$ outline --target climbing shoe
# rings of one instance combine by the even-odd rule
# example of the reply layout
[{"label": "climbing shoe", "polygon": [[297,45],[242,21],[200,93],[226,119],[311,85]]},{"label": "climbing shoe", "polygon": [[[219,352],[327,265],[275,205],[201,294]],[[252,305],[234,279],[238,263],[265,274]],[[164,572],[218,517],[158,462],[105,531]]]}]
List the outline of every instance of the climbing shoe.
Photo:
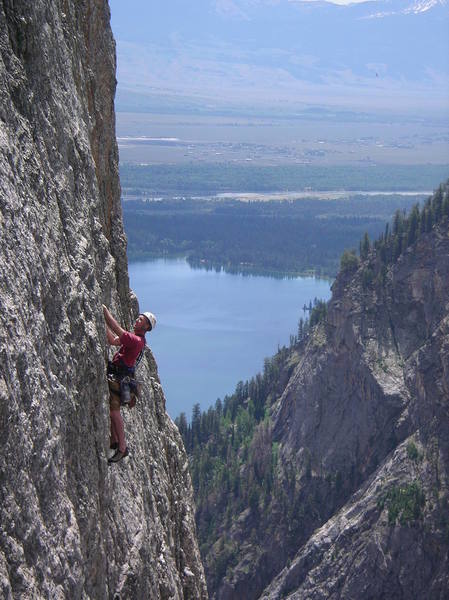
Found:
[{"label": "climbing shoe", "polygon": [[118,442],[115,442],[110,444],[110,450],[114,450],[114,451],[118,449]]},{"label": "climbing shoe", "polygon": [[124,452],[121,452],[118,448],[115,453],[112,457],[108,459],[108,463],[110,464],[119,462],[121,460],[129,455],[129,452],[127,447]]}]

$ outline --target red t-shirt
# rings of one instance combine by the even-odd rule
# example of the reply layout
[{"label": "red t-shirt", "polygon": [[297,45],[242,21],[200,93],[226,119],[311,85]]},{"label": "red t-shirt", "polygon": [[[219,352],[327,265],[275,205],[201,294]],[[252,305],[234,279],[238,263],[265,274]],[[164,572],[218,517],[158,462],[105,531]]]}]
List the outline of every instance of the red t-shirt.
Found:
[{"label": "red t-shirt", "polygon": [[120,338],[120,343],[121,345],[118,351],[113,356],[112,362],[116,364],[122,361],[127,367],[134,367],[137,358],[145,345],[145,338],[130,332],[124,332]]}]

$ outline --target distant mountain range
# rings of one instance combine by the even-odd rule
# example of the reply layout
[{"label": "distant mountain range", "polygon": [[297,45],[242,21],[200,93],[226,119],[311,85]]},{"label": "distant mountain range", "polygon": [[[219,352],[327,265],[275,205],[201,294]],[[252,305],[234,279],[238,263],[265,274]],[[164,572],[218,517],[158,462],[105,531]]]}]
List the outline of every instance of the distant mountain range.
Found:
[{"label": "distant mountain range", "polygon": [[[417,14],[425,12],[436,6],[440,5],[444,6],[447,2],[447,0],[424,0],[412,2],[406,0],[402,2],[397,2],[392,10],[390,5],[387,10],[383,12],[376,12],[369,16],[372,18],[383,17],[398,14]],[[383,4],[387,4],[385,1]]]},{"label": "distant mountain range", "polygon": [[168,0],[158,3],[135,0],[131,7],[119,0],[111,0],[112,20],[118,51],[119,108],[127,102],[136,102],[143,108],[158,96],[164,103],[179,96],[223,102],[271,104],[284,103],[317,103],[373,109],[403,109],[435,111],[449,110],[449,5],[447,0],[380,0],[343,5],[319,1],[305,2],[294,0],[199,0],[188,4],[183,0]]}]

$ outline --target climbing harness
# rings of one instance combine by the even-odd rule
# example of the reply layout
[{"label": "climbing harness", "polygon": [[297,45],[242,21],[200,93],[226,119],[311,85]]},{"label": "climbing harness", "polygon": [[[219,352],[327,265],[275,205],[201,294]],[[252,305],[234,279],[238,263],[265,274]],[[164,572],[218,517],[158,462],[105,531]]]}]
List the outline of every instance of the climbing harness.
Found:
[{"label": "climbing harness", "polygon": [[134,377],[137,368],[143,357],[145,346],[144,346],[138,356],[135,363],[134,367],[128,367],[124,362],[114,363],[108,360],[107,371],[107,377],[110,393],[114,396],[119,399],[121,406],[127,405],[130,409],[135,406],[137,398],[140,397],[142,383]]}]

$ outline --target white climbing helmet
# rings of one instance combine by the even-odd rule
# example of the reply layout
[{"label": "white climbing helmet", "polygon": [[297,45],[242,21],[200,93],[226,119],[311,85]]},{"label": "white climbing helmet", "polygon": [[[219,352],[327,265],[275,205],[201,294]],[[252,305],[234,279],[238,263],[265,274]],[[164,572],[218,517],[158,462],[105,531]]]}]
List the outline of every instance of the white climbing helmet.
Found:
[{"label": "white climbing helmet", "polygon": [[156,325],[157,320],[154,314],[150,312],[143,312],[142,314],[144,315],[150,324],[151,327],[150,331],[153,330]]}]

